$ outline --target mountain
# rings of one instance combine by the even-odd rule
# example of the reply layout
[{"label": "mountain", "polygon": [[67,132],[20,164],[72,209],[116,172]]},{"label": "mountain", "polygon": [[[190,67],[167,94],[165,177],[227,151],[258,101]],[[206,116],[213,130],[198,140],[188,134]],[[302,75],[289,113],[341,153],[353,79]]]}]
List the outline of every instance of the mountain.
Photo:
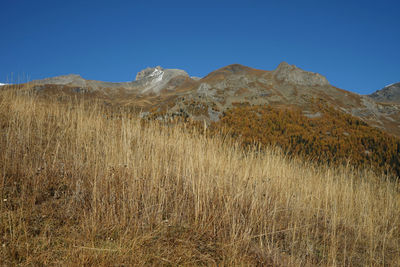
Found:
[{"label": "mountain", "polygon": [[219,121],[224,112],[234,107],[242,105],[265,105],[277,107],[288,107],[301,109],[304,115],[310,118],[320,116],[319,112],[315,110],[317,102],[333,107],[338,111],[358,117],[370,125],[374,126],[394,135],[400,136],[400,103],[380,103],[372,96],[364,96],[332,86],[323,75],[303,70],[283,61],[275,70],[270,71],[260,70],[238,64],[233,64],[214,71],[202,78],[191,78],[186,71],[175,69],[164,69],[159,66],[152,68],[147,68],[139,72],[134,81],[117,83],[86,80],[78,75],[72,75],[60,76],[31,82],[36,90],[43,93],[83,93],[103,98],[105,102],[116,105],[132,106],[142,111],[142,117],[157,115],[163,118],[183,117],[210,122]]},{"label": "mountain", "polygon": [[31,82],[37,90],[46,89],[49,85],[54,86],[60,86],[64,88],[71,89],[75,92],[99,92],[108,95],[113,95],[122,90],[127,93],[140,95],[141,94],[149,94],[153,93],[158,94],[163,90],[172,90],[176,86],[180,84],[187,79],[191,79],[185,71],[176,69],[164,69],[159,66],[152,68],[147,68],[138,73],[135,80],[130,82],[107,82],[92,80],[87,80],[76,74],[65,75],[39,80],[35,80]]},{"label": "mountain", "polygon": [[370,97],[376,101],[379,102],[391,103],[395,103],[400,104],[400,82],[383,87],[385,88],[382,89],[377,91],[370,95],[368,96]]},{"label": "mountain", "polygon": [[[57,92],[56,97],[38,95],[24,85],[0,89],[0,172],[1,176],[0,221],[0,255],[4,266],[34,265],[141,266],[226,266],[319,266],[346,265],[351,266],[400,265],[400,231],[400,183],[382,175],[374,175],[369,168],[373,163],[385,170],[391,167],[399,169],[400,143],[386,142],[394,139],[350,116],[337,116],[333,120],[322,111],[316,119],[308,119],[297,112],[262,106],[243,106],[226,111],[220,121],[205,128],[203,123],[157,123],[140,120],[128,109],[111,107],[91,97],[90,91],[62,98],[63,86],[47,88]],[[274,148],[259,146],[255,149],[240,149],[242,137],[250,137],[249,144],[254,145],[254,133],[263,141],[266,137],[296,154],[305,153],[308,161],[292,157]],[[260,72],[238,66],[225,69],[208,77],[208,84],[215,78],[234,72],[246,78],[246,72]],[[222,134],[214,135],[213,126],[222,122],[226,124],[233,122]],[[353,169],[358,162],[368,165],[368,171]],[[333,161],[342,156],[345,166],[335,167]],[[349,146],[345,138],[359,142],[362,146]],[[328,158],[318,166],[314,164],[321,155]],[[281,142],[286,135],[291,143]],[[201,131],[193,130],[199,124]],[[338,146],[331,146],[334,140]]]}]

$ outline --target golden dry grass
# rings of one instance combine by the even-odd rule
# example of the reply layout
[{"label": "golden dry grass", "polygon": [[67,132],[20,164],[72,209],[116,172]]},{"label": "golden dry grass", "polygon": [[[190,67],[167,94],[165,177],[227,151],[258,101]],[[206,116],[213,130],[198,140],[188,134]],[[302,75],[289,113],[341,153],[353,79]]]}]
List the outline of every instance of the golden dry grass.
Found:
[{"label": "golden dry grass", "polygon": [[300,160],[290,159],[272,149],[261,153],[256,150],[244,152],[236,142],[186,131],[183,126],[162,126],[154,122],[145,124],[125,113],[114,116],[93,101],[72,100],[68,103],[40,99],[27,88],[0,89],[0,195],[0,260],[2,265],[92,265],[99,266],[148,265],[192,265],[348,266],[400,266],[400,207],[399,186],[384,177],[377,177],[369,171],[357,172],[348,167],[338,168],[323,168]]}]

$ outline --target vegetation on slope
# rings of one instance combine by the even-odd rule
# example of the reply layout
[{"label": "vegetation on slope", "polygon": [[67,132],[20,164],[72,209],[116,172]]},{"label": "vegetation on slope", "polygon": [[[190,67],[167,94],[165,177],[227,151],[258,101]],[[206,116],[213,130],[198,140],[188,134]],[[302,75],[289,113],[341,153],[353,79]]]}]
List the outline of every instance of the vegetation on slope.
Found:
[{"label": "vegetation on slope", "polygon": [[69,104],[61,104],[54,101],[38,99],[32,92],[21,90],[0,90],[0,265],[93,265],[98,266],[127,265],[253,265],[294,266],[311,264],[360,266],[373,265],[400,266],[400,232],[400,201],[398,184],[367,171],[361,172],[346,168],[318,167],[310,163],[288,158],[271,149],[266,149],[263,154],[253,149],[245,152],[237,143],[220,138],[187,132],[179,126],[162,127],[155,122],[144,123],[126,113],[114,114],[96,103],[72,100]]},{"label": "vegetation on slope", "polygon": [[224,133],[240,139],[243,144],[247,146],[256,143],[264,145],[278,145],[291,155],[299,155],[310,160],[315,160],[324,164],[342,165],[349,163],[357,167],[371,166],[375,171],[388,173],[400,176],[400,139],[390,135],[350,115],[338,111],[325,105],[317,104],[314,112],[317,115],[313,118],[306,117],[299,108],[277,108],[262,106],[239,106],[225,112],[220,122],[214,123],[214,129],[222,130]]}]

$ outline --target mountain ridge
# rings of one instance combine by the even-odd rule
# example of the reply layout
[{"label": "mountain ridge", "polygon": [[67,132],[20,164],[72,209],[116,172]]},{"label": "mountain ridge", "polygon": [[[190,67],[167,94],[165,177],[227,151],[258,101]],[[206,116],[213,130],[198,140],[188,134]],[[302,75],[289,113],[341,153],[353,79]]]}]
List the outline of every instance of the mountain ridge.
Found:
[{"label": "mountain ridge", "polygon": [[282,61],[275,70],[261,70],[238,64],[232,64],[218,69],[199,79],[192,79],[186,71],[177,69],[165,69],[159,66],[147,68],[137,73],[135,80],[128,82],[115,83],[87,80],[76,74],[55,77],[31,82],[35,89],[40,92],[86,93],[95,95],[114,105],[132,106],[143,111],[142,118],[152,114],[162,114],[162,118],[170,118],[178,116],[209,122],[218,121],[225,111],[237,105],[251,105],[292,106],[300,108],[309,116],[314,116],[314,104],[316,100],[322,101],[340,111],[358,117],[373,126],[384,130],[400,137],[400,103],[382,103],[378,98],[362,95],[333,86],[322,74],[306,71]]},{"label": "mountain ridge", "polygon": [[161,90],[163,90],[170,81],[175,78],[181,76],[189,78],[189,76],[185,71],[176,69],[164,69],[159,66],[152,68],[147,68],[139,72],[136,76],[135,80],[128,82],[108,82],[93,80],[88,80],[83,78],[78,74],[72,74],[64,75],[38,80],[31,81],[30,84],[34,85],[39,90],[42,85],[57,85],[73,87],[78,87],[86,90],[85,92],[92,90],[93,91],[99,91],[104,93],[108,89],[113,89],[115,90],[108,91],[107,94],[112,94],[112,91],[117,91],[120,89],[139,94],[146,93],[154,93],[158,94]]}]

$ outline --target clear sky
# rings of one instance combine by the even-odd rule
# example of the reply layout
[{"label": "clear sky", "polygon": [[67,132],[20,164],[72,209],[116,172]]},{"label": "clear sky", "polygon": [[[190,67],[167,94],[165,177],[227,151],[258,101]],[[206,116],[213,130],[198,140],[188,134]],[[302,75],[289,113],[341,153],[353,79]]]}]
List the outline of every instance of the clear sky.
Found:
[{"label": "clear sky", "polygon": [[82,1],[0,0],[0,82],[21,79],[16,77],[27,77],[31,80],[72,73],[76,73],[87,79],[118,82],[134,80],[137,72],[146,67],[160,65],[165,68],[178,68],[186,70],[192,76],[204,76],[212,71],[229,64],[237,63],[260,69],[273,70],[282,60],[304,69],[325,75],[332,84],[340,88],[364,94],[368,94],[389,84],[400,81],[400,1],[373,0],[353,1],[289,1],[248,0],[244,1],[225,0],[203,1],[155,1],[151,0],[143,1]]}]

